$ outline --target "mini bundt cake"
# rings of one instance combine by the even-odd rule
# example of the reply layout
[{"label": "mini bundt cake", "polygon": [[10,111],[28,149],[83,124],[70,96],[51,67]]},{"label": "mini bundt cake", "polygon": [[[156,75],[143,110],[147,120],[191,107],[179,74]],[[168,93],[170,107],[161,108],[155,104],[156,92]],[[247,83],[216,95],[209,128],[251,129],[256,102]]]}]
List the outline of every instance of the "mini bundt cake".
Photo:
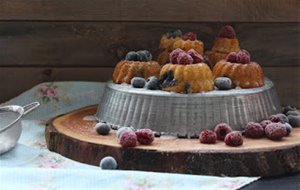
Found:
[{"label": "mini bundt cake", "polygon": [[151,53],[149,51],[145,50],[135,52],[133,51],[127,53],[125,60],[120,61],[115,68],[113,75],[113,82],[117,84],[125,83],[129,84],[131,83],[131,79],[135,77],[141,77],[146,79],[152,76],[160,77],[159,76],[160,70],[161,68],[159,64],[155,61],[151,61],[152,57]]},{"label": "mini bundt cake", "polygon": [[260,87],[264,85],[264,75],[262,69],[258,63],[250,61],[250,56],[249,52],[245,50],[242,50],[237,53],[236,52],[232,52],[228,54],[226,60],[222,60],[220,61],[214,66],[213,71],[214,78],[221,77],[227,77],[231,79],[233,84],[234,85],[241,88],[253,88]]},{"label": "mini bundt cake", "polygon": [[206,51],[206,53],[205,53],[210,61],[212,67],[219,61],[226,58],[227,55],[231,52],[239,52],[240,50],[239,42],[237,38],[236,39],[236,34],[234,30],[231,26],[227,25],[221,28],[219,32],[218,37],[214,40],[212,50],[210,51]]},{"label": "mini bundt cake", "polygon": [[182,34],[181,30],[177,29],[178,30],[173,30],[169,31],[165,34],[162,37],[160,41],[159,48],[160,52],[158,55],[157,60],[160,65],[163,65],[169,62],[169,55],[173,50],[173,46],[175,42],[176,41],[182,38]]},{"label": "mini bundt cake", "polygon": [[164,65],[160,73],[160,78],[162,90],[180,93],[196,93],[210,91],[214,88],[213,76],[212,72],[207,64],[203,63],[203,59],[202,55],[198,54],[193,48],[187,52],[186,52],[181,49],[175,49],[170,55],[170,59],[171,63]]},{"label": "mini bundt cake", "polygon": [[188,32],[183,35],[182,39],[180,39],[174,42],[173,49],[175,49],[179,48],[187,52],[188,50],[193,49],[200,54],[203,55],[204,45],[202,41],[198,40],[197,41],[197,36],[196,34],[192,32]]},{"label": "mini bundt cake", "polygon": [[182,35],[182,34],[181,30],[171,30],[173,31],[168,31],[167,33],[163,35],[160,41],[159,49],[163,50],[164,51],[171,52],[173,50],[173,46],[174,42],[180,39],[181,39]]}]

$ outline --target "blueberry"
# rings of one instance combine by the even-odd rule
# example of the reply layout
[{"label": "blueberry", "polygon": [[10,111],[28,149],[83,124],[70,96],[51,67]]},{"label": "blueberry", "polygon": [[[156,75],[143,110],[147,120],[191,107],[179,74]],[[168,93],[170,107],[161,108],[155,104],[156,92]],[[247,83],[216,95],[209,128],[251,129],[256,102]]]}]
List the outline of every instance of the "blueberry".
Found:
[{"label": "blueberry", "polygon": [[137,52],[133,51],[131,51],[127,53],[125,57],[125,60],[132,61],[138,61],[139,59],[139,54],[138,56]]},{"label": "blueberry", "polygon": [[102,158],[99,165],[100,165],[101,169],[116,169],[117,167],[117,163],[116,161],[113,157],[109,156],[105,156],[107,157]]},{"label": "blueberry", "polygon": [[145,86],[146,82],[146,80],[144,78],[140,77],[134,77],[133,79],[132,77],[131,83],[132,87],[137,88],[143,88]]},{"label": "blueberry", "polygon": [[120,127],[117,131],[116,136],[117,134],[117,138],[119,138],[123,132],[128,131],[134,131],[134,128],[130,127]]},{"label": "blueberry", "polygon": [[293,127],[300,127],[300,115],[294,116],[296,115],[289,115],[287,116],[289,120],[289,124]]},{"label": "blueberry", "polygon": [[151,77],[147,80],[146,87],[146,89],[152,90],[156,90],[160,89],[160,83],[157,77],[153,76]]},{"label": "blueberry", "polygon": [[176,30],[172,30],[168,31],[166,35],[167,35],[168,38],[172,38],[171,37],[173,38],[180,37],[182,36],[182,31],[178,29]]},{"label": "blueberry", "polygon": [[215,86],[220,90],[228,90],[232,88],[232,82],[230,78],[224,77],[219,77],[215,79]]},{"label": "blueberry", "polygon": [[292,129],[292,127],[289,123],[285,123],[283,124],[286,129],[286,136],[287,136],[291,133]]},{"label": "blueberry", "polygon": [[141,50],[136,52],[138,55],[138,60],[141,61],[145,62],[153,60],[152,59],[152,54],[147,50]]},{"label": "blueberry", "polygon": [[283,123],[288,123],[289,121],[286,115],[285,115],[281,113],[275,115],[278,116],[282,122]]},{"label": "blueberry", "polygon": [[285,114],[288,116],[288,115],[292,115],[296,116],[300,115],[298,111],[289,111]]},{"label": "blueberry", "polygon": [[109,124],[100,122],[101,123],[97,123],[94,128],[97,132],[98,134],[105,135],[109,134],[110,130],[110,126]]},{"label": "blueberry", "polygon": [[286,105],[283,109],[283,113],[286,114],[287,114],[288,111],[296,111],[298,110],[294,107],[289,105],[287,107]]}]

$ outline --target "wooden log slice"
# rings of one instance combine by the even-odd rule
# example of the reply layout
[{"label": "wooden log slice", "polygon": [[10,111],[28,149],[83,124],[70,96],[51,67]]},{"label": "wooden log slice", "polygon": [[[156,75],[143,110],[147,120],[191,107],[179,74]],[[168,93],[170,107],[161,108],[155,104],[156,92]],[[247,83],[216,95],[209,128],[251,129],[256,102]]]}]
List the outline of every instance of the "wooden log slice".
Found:
[{"label": "wooden log slice", "polygon": [[190,174],[238,176],[276,176],[300,171],[300,128],[294,128],[290,136],[284,138],[280,141],[273,141],[266,138],[256,139],[244,138],[244,144],[239,147],[227,147],[223,141],[219,141],[215,144],[209,145],[199,143],[198,139],[188,139],[168,138],[164,137],[156,138],[152,145],[139,145],[133,148],[124,148],[119,145],[117,141],[115,132],[113,129],[108,136],[98,135],[93,128],[96,121],[86,120],[87,116],[92,115],[96,112],[96,105],[78,110],[68,114],[53,119],[46,128],[45,132],[47,145],[50,150],[77,161],[93,165],[99,165],[100,160],[104,157],[110,155],[117,159],[119,169],[130,170],[140,170],[161,172],[182,173]]}]

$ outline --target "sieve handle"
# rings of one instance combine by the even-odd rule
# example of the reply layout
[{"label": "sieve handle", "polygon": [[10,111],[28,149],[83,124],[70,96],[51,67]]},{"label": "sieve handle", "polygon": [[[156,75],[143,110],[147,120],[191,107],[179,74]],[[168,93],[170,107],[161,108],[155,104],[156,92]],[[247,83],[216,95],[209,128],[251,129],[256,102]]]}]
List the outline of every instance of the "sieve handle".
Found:
[{"label": "sieve handle", "polygon": [[24,116],[35,109],[39,106],[40,106],[40,103],[38,102],[32,102],[34,103],[29,103],[31,104],[26,105],[23,107],[24,111],[23,116]]}]

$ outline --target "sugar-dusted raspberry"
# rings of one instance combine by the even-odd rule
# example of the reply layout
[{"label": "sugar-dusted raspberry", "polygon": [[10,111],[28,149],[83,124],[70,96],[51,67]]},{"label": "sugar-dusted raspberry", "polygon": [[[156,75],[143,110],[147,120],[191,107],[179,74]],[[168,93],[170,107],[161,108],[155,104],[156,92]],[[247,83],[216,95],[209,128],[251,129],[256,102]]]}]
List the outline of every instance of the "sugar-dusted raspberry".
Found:
[{"label": "sugar-dusted raspberry", "polygon": [[184,40],[189,40],[193,41],[197,39],[197,35],[195,33],[191,32],[188,32],[184,34],[182,38]]},{"label": "sugar-dusted raspberry", "polygon": [[237,131],[233,131],[229,133],[225,136],[224,142],[225,140],[226,145],[235,147],[237,146],[241,146],[243,143],[243,138],[241,132]]},{"label": "sugar-dusted raspberry", "polygon": [[264,130],[265,128],[268,124],[272,123],[272,121],[268,120],[264,120],[260,122],[260,124],[263,128]]},{"label": "sugar-dusted raspberry", "polygon": [[194,63],[193,62],[193,58],[191,56],[184,52],[180,53],[179,52],[177,59],[177,63],[180,64],[186,65]]},{"label": "sugar-dusted raspberry", "polygon": [[232,131],[231,127],[226,123],[221,123],[217,125],[216,126],[214,130],[217,136],[217,139],[220,140],[224,140],[225,136]]},{"label": "sugar-dusted raspberry", "polygon": [[268,125],[267,125],[265,129],[265,133],[268,138],[272,140],[279,140],[283,138],[287,134],[286,127],[285,128],[284,124],[280,123],[272,123]]},{"label": "sugar-dusted raspberry", "polygon": [[154,132],[150,129],[139,129],[134,133],[136,133],[138,142],[141,144],[146,145],[150,145],[154,140]]},{"label": "sugar-dusted raspberry", "polygon": [[199,139],[200,143],[207,144],[212,144],[216,143],[217,137],[216,133],[214,131],[210,130],[205,130],[201,131],[201,132],[199,136]]},{"label": "sugar-dusted raspberry", "polygon": [[236,52],[232,52],[228,54],[226,58],[226,61],[233,63],[237,62],[237,53]]},{"label": "sugar-dusted raspberry", "polygon": [[246,64],[250,63],[250,56],[248,52],[247,53],[244,51],[240,51],[237,53],[236,62],[239,63]]},{"label": "sugar-dusted raspberry", "polygon": [[169,58],[171,63],[176,64],[177,64],[177,58],[180,52],[181,53],[185,51],[179,48],[178,48],[174,50],[170,53]]},{"label": "sugar-dusted raspberry", "polygon": [[236,38],[236,34],[235,31],[232,26],[228,25],[226,25],[222,27],[219,32],[218,37],[223,38],[227,38],[232,39]]},{"label": "sugar-dusted raspberry", "polygon": [[246,127],[245,130],[245,134],[247,137],[254,138],[260,138],[264,136],[264,128],[258,123],[253,122],[249,122]]},{"label": "sugar-dusted raspberry", "polygon": [[122,133],[121,134],[118,140],[119,140],[119,143],[124,147],[132,147],[136,146],[137,142],[137,134],[136,136],[135,132],[131,131],[126,131]]},{"label": "sugar-dusted raspberry", "polygon": [[278,114],[270,116],[269,120],[276,123],[279,122],[284,123],[289,122],[289,120],[287,116],[281,113]]},{"label": "sugar-dusted raspberry", "polygon": [[203,56],[196,51],[197,50],[191,49],[186,53],[189,54],[193,59],[193,63],[202,63],[204,60]]}]

